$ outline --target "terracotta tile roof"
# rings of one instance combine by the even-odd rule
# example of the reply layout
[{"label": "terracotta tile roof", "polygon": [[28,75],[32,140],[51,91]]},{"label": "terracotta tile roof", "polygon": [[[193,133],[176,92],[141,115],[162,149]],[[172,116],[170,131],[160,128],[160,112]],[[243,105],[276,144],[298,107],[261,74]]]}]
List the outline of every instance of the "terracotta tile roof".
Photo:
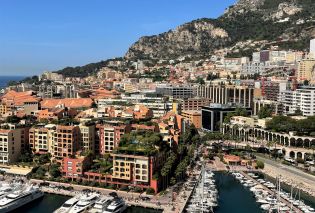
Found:
[{"label": "terracotta tile roof", "polygon": [[8,104],[12,104],[16,106],[21,106],[26,102],[39,102],[39,98],[33,96],[33,92],[32,91],[22,92],[17,92],[13,90],[11,90],[9,91],[1,97],[2,102]]},{"label": "terracotta tile roof", "polygon": [[4,129],[0,129],[0,133],[5,134],[11,133],[10,132],[11,130]]},{"label": "terracotta tile roof", "polygon": [[93,102],[91,98],[79,98],[77,99],[73,98],[70,98],[66,99],[43,99],[43,101],[41,101],[41,107],[44,108],[55,108],[59,105],[63,105],[68,108],[84,108],[91,107],[91,106]]}]

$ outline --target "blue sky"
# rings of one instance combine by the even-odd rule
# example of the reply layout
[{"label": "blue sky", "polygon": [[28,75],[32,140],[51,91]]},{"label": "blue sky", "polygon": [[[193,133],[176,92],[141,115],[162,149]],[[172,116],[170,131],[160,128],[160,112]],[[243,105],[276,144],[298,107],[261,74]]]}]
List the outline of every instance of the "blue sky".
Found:
[{"label": "blue sky", "polygon": [[222,14],[227,7],[234,4],[236,0],[55,0],[51,1],[35,0],[0,0],[0,75],[29,75],[38,74],[46,70],[56,70],[68,66],[76,66],[107,59],[113,57],[123,56],[130,45],[140,37],[146,35],[152,35],[164,32],[186,22],[202,17],[215,18]]}]

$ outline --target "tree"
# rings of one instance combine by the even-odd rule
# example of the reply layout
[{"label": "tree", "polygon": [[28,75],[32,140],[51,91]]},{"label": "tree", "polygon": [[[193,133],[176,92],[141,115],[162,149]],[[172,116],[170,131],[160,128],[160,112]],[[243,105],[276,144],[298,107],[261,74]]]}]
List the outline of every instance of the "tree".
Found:
[{"label": "tree", "polygon": [[268,108],[270,107],[264,106],[259,110],[258,115],[259,119],[268,118],[266,117],[271,117],[272,115],[272,109]]},{"label": "tree", "polygon": [[18,117],[15,115],[11,115],[13,116],[8,116],[6,120],[7,123],[19,123],[21,120],[22,119]]},{"label": "tree", "polygon": [[304,80],[303,85],[308,86],[309,85],[309,81],[308,80]]},{"label": "tree", "polygon": [[203,85],[205,84],[205,82],[203,78],[199,77],[197,77],[196,82],[197,83]]},{"label": "tree", "polygon": [[49,173],[52,177],[56,178],[61,176],[61,172],[60,171],[59,166],[58,164],[54,164],[52,165],[51,166],[49,172]]}]

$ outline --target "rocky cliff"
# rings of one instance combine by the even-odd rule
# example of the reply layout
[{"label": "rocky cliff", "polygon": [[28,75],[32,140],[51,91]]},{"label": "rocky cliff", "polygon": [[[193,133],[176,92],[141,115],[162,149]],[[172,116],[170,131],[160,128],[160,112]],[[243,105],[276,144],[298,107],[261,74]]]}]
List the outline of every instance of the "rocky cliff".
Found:
[{"label": "rocky cliff", "polygon": [[239,0],[236,4],[228,8],[222,16],[216,19],[199,19],[182,25],[173,30],[158,35],[142,37],[130,47],[125,56],[128,59],[144,59],[148,58],[167,59],[179,56],[192,55],[206,55],[218,50],[223,50],[231,54],[240,54],[267,47],[271,45],[277,45],[285,49],[293,49],[302,50],[307,48],[309,39],[315,35],[315,0]]}]

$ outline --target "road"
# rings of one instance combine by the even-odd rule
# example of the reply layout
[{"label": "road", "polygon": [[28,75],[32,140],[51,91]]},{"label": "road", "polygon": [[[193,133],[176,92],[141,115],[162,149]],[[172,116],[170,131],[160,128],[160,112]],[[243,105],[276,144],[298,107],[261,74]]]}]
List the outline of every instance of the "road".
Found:
[{"label": "road", "polygon": [[291,166],[284,165],[279,162],[274,161],[260,156],[256,156],[258,160],[262,160],[265,164],[265,167],[263,171],[270,176],[274,177],[275,178],[280,175],[281,175],[282,178],[284,182],[285,182],[289,185],[299,185],[299,189],[300,188],[307,193],[313,196],[315,196],[315,176],[309,174]]},{"label": "road", "polygon": [[308,179],[312,181],[314,181],[314,185],[315,183],[315,176],[309,174],[298,169],[294,167],[285,165],[279,162],[277,162],[273,160],[265,158],[258,156],[257,155],[257,159],[260,160],[264,161],[265,163],[278,168],[286,171],[301,177],[304,178]]}]

